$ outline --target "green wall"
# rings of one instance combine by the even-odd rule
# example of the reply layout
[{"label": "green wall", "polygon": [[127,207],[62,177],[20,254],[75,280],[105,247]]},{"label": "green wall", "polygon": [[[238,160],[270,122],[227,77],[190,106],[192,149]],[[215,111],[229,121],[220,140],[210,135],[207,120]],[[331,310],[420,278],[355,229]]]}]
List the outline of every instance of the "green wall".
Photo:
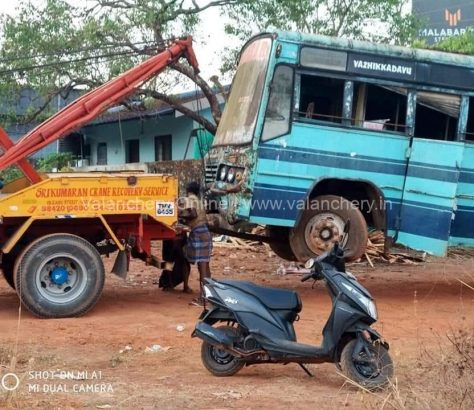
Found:
[{"label": "green wall", "polygon": [[[145,117],[99,124],[93,124],[83,128],[81,131],[86,137],[86,143],[91,145],[91,165],[97,165],[97,147],[99,143],[103,142],[107,143],[107,165],[116,165],[125,163],[126,157],[126,141],[132,139],[139,139],[140,143],[140,162],[150,162],[155,161],[154,137],[161,135],[172,135],[172,160],[183,160],[188,140],[193,129],[198,127],[193,120],[184,116],[175,117],[174,113],[164,116]],[[195,157],[195,153],[199,151],[196,146],[196,138],[192,138],[188,151],[186,159],[190,159]],[[210,116],[209,109],[208,112],[206,117]]]}]

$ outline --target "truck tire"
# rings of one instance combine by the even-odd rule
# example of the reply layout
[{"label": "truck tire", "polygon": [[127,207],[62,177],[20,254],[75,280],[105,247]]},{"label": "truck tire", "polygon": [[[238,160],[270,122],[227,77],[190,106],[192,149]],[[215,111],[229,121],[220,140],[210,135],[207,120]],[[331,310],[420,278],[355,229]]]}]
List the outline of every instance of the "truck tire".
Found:
[{"label": "truck tire", "polygon": [[290,246],[289,239],[289,228],[285,227],[275,226],[266,226],[267,235],[276,240],[275,242],[270,242],[269,245],[272,251],[278,256],[283,259],[290,261],[295,261],[297,260]]},{"label": "truck tire", "polygon": [[348,261],[355,260],[362,256],[366,249],[368,238],[368,231],[366,222],[360,210],[354,206],[346,199],[342,197],[333,195],[326,195],[317,197],[311,201],[309,209],[304,210],[298,225],[290,230],[289,240],[292,251],[298,260],[304,262],[310,258],[317,256],[330,249],[336,241],[339,241],[343,234],[344,225],[347,220],[351,221],[350,229],[345,247],[345,259]]},{"label": "truck tire", "polygon": [[60,233],[41,237],[31,243],[20,255],[17,259],[14,272],[16,290],[24,306],[32,313],[40,317],[50,318],[76,317],[84,314],[94,307],[98,300],[104,287],[105,275],[103,263],[99,253],[88,241],[75,235]]}]

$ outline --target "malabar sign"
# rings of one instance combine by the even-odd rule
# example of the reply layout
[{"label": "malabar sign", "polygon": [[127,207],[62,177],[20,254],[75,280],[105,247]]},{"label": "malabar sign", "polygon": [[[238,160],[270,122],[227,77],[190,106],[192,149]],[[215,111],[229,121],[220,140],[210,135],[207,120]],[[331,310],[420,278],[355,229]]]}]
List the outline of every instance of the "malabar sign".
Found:
[{"label": "malabar sign", "polygon": [[422,27],[419,31],[419,37],[424,40],[429,44],[433,44],[452,36],[461,35],[474,27],[474,1],[458,0],[413,0],[413,13],[422,19]]}]

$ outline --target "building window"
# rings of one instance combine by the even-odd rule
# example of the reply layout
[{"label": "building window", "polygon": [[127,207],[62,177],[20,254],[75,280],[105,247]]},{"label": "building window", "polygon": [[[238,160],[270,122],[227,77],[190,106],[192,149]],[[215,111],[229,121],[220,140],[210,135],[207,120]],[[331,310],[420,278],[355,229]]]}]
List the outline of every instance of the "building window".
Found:
[{"label": "building window", "polygon": [[342,122],[343,96],[344,92],[344,80],[332,78],[307,75],[301,75],[300,98],[299,105],[300,109],[299,116],[321,121],[340,123]]},{"label": "building window", "polygon": [[352,124],[357,127],[378,130],[385,130],[401,132],[405,132],[406,126],[407,98],[407,90],[404,88],[383,86],[364,83],[356,83],[354,89],[354,99],[352,115]]},{"label": "building window", "polygon": [[129,163],[136,163],[140,162],[139,150],[140,146],[139,143],[139,139],[133,139],[131,140],[127,140],[126,143],[127,143],[126,148],[126,162]]},{"label": "building window", "polygon": [[172,154],[171,135],[163,135],[155,137],[155,161],[163,161],[172,160]]},{"label": "building window", "polygon": [[102,143],[98,143],[97,148],[97,165],[107,165],[107,143],[103,142]]},{"label": "building window", "polygon": [[456,140],[457,129],[457,125],[459,117],[461,97],[455,95],[417,91],[417,99],[415,123],[415,137],[430,139],[453,141]]}]

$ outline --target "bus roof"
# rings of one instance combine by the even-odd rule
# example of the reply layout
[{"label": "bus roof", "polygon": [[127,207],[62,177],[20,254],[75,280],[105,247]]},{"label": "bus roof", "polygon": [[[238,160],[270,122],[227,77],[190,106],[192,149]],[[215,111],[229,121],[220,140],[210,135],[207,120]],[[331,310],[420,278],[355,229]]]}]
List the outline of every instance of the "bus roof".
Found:
[{"label": "bus roof", "polygon": [[474,68],[474,56],[422,49],[397,46],[386,44],[373,43],[368,41],[354,40],[345,38],[333,37],[296,32],[274,31],[279,40],[295,43],[334,49],[345,50],[350,50],[394,57],[409,59],[415,61],[420,61]]}]

